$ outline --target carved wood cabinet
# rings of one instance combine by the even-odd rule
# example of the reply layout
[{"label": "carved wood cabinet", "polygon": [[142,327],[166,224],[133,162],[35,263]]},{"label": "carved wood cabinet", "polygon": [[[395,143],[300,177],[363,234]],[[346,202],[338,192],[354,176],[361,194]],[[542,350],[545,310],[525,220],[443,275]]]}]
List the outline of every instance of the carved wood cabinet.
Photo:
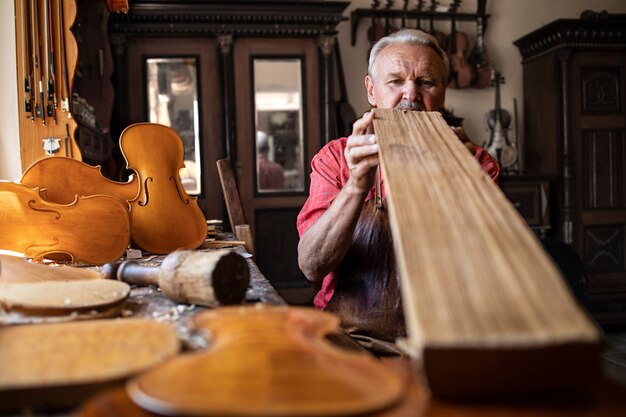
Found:
[{"label": "carved wood cabinet", "polygon": [[[233,0],[229,1],[167,0],[133,0],[128,15],[110,15],[109,32],[115,63],[114,81],[116,94],[111,130],[114,138],[130,123],[152,120],[153,113],[163,114],[175,129],[190,133],[190,143],[196,147],[190,154],[196,168],[197,195],[199,203],[208,219],[227,219],[216,164],[217,159],[228,157],[232,162],[246,218],[254,234],[257,263],[262,271],[277,288],[308,285],[297,264],[298,235],[295,221],[308,193],[311,158],[328,139],[336,138],[333,48],[337,33],[336,24],[346,19],[341,15],[349,2]],[[176,107],[181,101],[181,93],[187,90],[194,85],[193,106],[187,110]],[[260,178],[264,172],[270,172],[273,178]],[[187,79],[195,80],[194,84],[182,83]]]},{"label": "carved wood cabinet", "polygon": [[519,49],[523,58],[525,145],[525,164],[528,174],[555,176],[556,195],[552,222],[557,238],[571,244],[583,260],[587,275],[590,312],[603,324],[626,323],[626,168],[626,21],[623,16],[613,16],[602,13],[584,12],[580,20],[557,20],[513,42]]}]

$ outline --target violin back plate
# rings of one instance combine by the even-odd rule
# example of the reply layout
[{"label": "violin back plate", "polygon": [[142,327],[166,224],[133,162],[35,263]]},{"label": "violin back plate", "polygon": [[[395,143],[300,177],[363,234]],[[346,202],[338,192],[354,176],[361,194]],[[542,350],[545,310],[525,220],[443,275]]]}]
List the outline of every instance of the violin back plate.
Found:
[{"label": "violin back plate", "polygon": [[287,307],[226,307],[205,312],[194,317],[194,327],[211,331],[213,338],[211,347],[205,351],[181,356],[127,383],[127,391],[135,403],[149,411],[167,415],[256,416],[301,416],[348,415],[369,413],[391,406],[401,399],[405,392],[403,381],[367,353],[343,350],[331,344],[323,336],[338,330],[338,319],[330,314],[312,309]]},{"label": "violin back plate", "polygon": [[66,313],[88,309],[105,309],[121,303],[128,297],[130,290],[130,285],[120,281],[103,279],[88,279],[86,280],[62,281],[45,281],[26,283],[0,283],[0,302],[5,310],[10,311],[14,309],[21,311],[45,311],[51,314]]},{"label": "violin back plate", "polygon": [[180,181],[179,171],[184,165],[184,149],[182,139],[174,130],[166,126],[152,123],[137,123],[126,128],[122,133],[120,139],[120,146],[127,163],[127,168],[135,171],[140,181],[140,190],[136,199],[132,200],[130,212],[132,228],[132,239],[140,247],[153,253],[166,254],[178,249],[196,249],[206,240],[207,230],[206,219],[197,203],[197,198],[187,195]]},{"label": "violin back plate", "polygon": [[96,320],[79,322],[21,326],[6,326],[0,328],[0,354],[3,364],[0,374],[0,410],[22,405],[20,400],[29,405],[58,405],[61,401],[64,406],[76,405],[99,389],[121,382],[126,378],[145,370],[176,354],[180,347],[173,328],[167,324],[141,319],[126,319],[122,320]]},{"label": "violin back plate", "polygon": [[0,228],[4,231],[0,236],[0,248],[20,252],[39,261],[45,257],[68,259],[94,264],[102,264],[119,259],[124,252],[130,240],[130,223],[127,206],[111,196],[101,195],[78,197],[70,204],[60,204],[49,202],[42,198],[39,188],[31,188],[22,184],[0,181]]}]

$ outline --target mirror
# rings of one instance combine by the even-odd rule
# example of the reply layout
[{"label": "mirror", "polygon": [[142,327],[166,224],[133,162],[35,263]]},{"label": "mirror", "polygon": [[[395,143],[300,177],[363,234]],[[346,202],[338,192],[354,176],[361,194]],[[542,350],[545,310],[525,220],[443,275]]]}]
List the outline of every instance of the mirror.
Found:
[{"label": "mirror", "polygon": [[182,185],[187,193],[196,195],[201,193],[201,169],[199,127],[197,79],[197,58],[148,58],[146,60],[148,107],[148,118],[150,122],[162,124],[172,128],[177,131],[183,141],[184,149],[184,166],[179,173]]},{"label": "mirror", "polygon": [[256,142],[256,193],[297,192],[304,192],[303,115],[302,58],[253,58],[254,97]]}]

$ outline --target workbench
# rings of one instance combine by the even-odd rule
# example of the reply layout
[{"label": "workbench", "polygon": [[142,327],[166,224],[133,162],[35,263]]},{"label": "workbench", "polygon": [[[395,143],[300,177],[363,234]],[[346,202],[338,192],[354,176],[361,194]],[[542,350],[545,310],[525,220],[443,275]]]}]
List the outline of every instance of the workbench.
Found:
[{"label": "workbench", "polygon": [[[595,416],[608,417],[622,417],[626,415],[626,389],[606,378],[602,378],[585,391],[541,398],[527,398],[508,401],[473,403],[450,403],[431,398],[419,367],[408,358],[387,358],[380,361],[407,383],[407,391],[404,399],[388,409],[367,415],[383,417],[535,417]],[[187,322],[190,317],[205,310],[205,307],[176,303],[164,296],[155,286],[133,287],[121,310],[122,317],[141,317],[171,324],[176,328],[177,335],[187,350],[206,348],[207,340],[190,332],[187,327]],[[77,407],[63,412],[50,413],[46,410],[25,410],[22,415],[63,417],[73,415],[84,417],[124,416],[131,417],[158,417],[133,404],[122,385],[112,387],[103,389]],[[251,280],[244,304],[287,305],[260,271],[251,257],[246,257],[251,273]],[[165,256],[143,256],[138,262],[144,265],[158,266]],[[248,256],[241,246],[233,249],[243,256]]]}]

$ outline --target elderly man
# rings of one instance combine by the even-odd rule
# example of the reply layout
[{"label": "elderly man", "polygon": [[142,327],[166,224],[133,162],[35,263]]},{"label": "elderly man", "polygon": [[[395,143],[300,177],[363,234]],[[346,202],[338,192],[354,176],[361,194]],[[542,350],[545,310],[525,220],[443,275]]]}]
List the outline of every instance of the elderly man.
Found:
[{"label": "elderly man", "polygon": [[[384,202],[385,195],[384,180],[376,173],[379,162],[377,140],[373,130],[374,110],[366,113],[354,123],[350,138],[342,138],[329,142],[312,160],[310,195],[298,217],[297,224],[300,237],[299,250],[299,266],[309,281],[320,289],[314,301],[316,307],[334,312],[340,317],[344,330],[363,346],[378,354],[400,353],[394,343],[396,338],[406,336],[398,278],[387,211],[375,205],[376,188],[380,188]],[[376,108],[392,108],[419,111],[440,111],[444,109],[445,92],[449,74],[448,58],[435,39],[422,31],[405,29],[383,38],[372,48],[365,84],[369,103]],[[477,161],[493,179],[497,178],[499,167],[493,158],[481,148],[473,147],[461,129],[454,129],[459,138],[471,148]]]}]

